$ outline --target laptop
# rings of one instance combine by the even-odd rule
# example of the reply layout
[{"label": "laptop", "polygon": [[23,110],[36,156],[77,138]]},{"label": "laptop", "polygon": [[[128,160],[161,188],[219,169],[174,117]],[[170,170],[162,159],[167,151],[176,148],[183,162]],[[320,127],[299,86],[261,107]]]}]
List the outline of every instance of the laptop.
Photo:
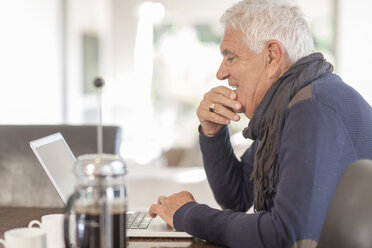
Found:
[{"label": "laptop", "polygon": [[[62,201],[66,205],[68,197],[75,191],[76,179],[73,170],[76,159],[61,133],[56,133],[30,142],[31,147]],[[154,237],[187,238],[192,236],[184,232],[177,232],[158,216],[156,218],[152,219],[145,210],[141,208],[127,211],[127,237]]]}]

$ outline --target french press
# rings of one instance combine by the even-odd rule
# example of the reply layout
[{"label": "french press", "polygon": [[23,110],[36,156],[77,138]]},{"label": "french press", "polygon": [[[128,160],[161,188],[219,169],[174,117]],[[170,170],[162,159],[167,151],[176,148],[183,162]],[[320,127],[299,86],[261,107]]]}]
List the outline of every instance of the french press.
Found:
[{"label": "french press", "polygon": [[101,78],[97,78],[94,82],[99,91],[99,102],[100,123],[97,127],[97,139],[98,153],[82,155],[77,158],[74,169],[74,173],[77,179],[74,193],[70,196],[65,209],[64,231],[66,248],[72,247],[83,248],[126,248],[126,224],[127,194],[125,178],[126,172],[126,166],[120,156],[112,154],[104,154],[102,151],[102,129],[101,106],[101,92],[104,82]]},{"label": "french press", "polygon": [[125,180],[126,168],[122,159],[118,156],[111,154],[90,154],[80,156],[76,159],[75,174],[77,178],[77,183],[75,188],[75,192],[69,199],[65,211],[65,221],[64,225],[65,241],[66,247],[91,248],[126,248],[126,222],[127,196]]}]

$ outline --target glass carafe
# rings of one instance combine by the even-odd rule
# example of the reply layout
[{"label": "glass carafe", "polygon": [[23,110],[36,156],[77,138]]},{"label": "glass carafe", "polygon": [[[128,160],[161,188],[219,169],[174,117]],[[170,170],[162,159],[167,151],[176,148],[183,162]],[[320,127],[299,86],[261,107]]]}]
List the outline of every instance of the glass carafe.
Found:
[{"label": "glass carafe", "polygon": [[126,172],[126,168],[122,159],[118,156],[110,154],[90,154],[80,156],[76,159],[75,174],[77,181],[74,194],[69,199],[65,211],[65,221],[64,226],[66,247],[91,248],[122,248],[127,247],[126,228],[127,195],[125,178]]}]

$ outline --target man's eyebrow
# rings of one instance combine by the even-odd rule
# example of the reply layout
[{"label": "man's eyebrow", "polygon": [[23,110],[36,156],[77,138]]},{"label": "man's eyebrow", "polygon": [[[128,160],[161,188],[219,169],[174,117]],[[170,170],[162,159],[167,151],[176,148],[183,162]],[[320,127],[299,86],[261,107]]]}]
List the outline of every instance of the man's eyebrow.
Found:
[{"label": "man's eyebrow", "polygon": [[233,51],[226,49],[222,51],[222,55],[224,55],[227,56],[225,55],[235,54]]}]

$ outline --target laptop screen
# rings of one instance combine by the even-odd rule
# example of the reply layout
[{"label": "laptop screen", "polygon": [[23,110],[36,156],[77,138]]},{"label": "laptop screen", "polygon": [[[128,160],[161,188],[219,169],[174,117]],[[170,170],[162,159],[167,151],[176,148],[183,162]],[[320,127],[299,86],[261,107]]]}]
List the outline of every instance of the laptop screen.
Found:
[{"label": "laptop screen", "polygon": [[30,142],[31,147],[36,155],[48,176],[64,203],[66,204],[67,198],[74,192],[76,180],[73,170],[75,162],[75,158],[60,132],[52,135],[36,140]]}]

